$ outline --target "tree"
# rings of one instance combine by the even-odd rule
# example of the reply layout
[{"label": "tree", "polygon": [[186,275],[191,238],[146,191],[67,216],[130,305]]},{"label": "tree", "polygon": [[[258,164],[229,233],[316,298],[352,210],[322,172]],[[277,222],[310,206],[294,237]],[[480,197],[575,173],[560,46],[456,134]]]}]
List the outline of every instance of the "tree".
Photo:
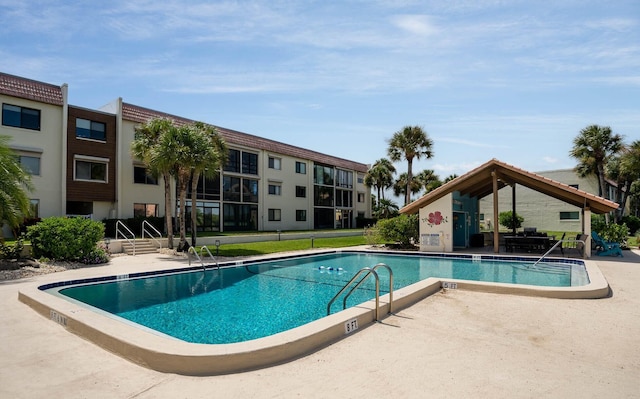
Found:
[{"label": "tree", "polygon": [[617,186],[617,195],[616,199],[620,204],[619,212],[617,214],[616,221],[619,222],[624,215],[625,207],[627,201],[632,191],[632,186],[634,182],[640,181],[640,140],[636,140],[630,145],[623,148],[620,155],[617,159],[617,164],[618,166],[616,176]]},{"label": "tree", "polygon": [[407,172],[406,187],[404,191],[405,195],[405,205],[407,205],[410,201],[412,191],[411,186],[413,179],[412,169],[413,159],[422,159],[423,155],[427,160],[433,157],[432,147],[433,143],[424,130],[419,126],[405,126],[403,129],[395,133],[389,141],[388,154],[389,158],[395,162],[405,159],[407,162]]},{"label": "tree", "polygon": [[228,150],[225,142],[219,134],[214,126],[208,125],[201,122],[196,122],[191,126],[195,133],[201,135],[201,140],[198,140],[199,146],[198,152],[194,150],[194,155],[192,167],[191,184],[191,245],[196,246],[197,212],[196,202],[197,196],[197,187],[201,175],[205,177],[212,177],[219,173],[219,168],[226,162],[228,155]]},{"label": "tree", "polygon": [[415,178],[420,185],[424,188],[426,193],[428,193],[433,190],[437,188],[443,184],[438,175],[434,171],[429,169],[425,169],[416,175]]},{"label": "tree", "polygon": [[156,118],[148,121],[146,123],[135,128],[135,134],[133,142],[131,144],[131,152],[133,157],[143,162],[150,171],[154,177],[162,176],[164,181],[165,201],[165,220],[168,242],[168,248],[173,249],[173,206],[171,198],[171,176],[175,168],[175,159],[170,149],[162,148],[160,143],[162,138],[174,132],[176,128],[172,120],[164,118]]},{"label": "tree", "polygon": [[622,137],[617,134],[613,134],[610,127],[605,127],[597,125],[590,125],[580,131],[580,134],[573,139],[573,147],[570,152],[570,156],[578,160],[576,171],[581,177],[586,177],[590,175],[595,175],[599,183],[599,195],[603,197],[608,198],[607,193],[605,179],[605,166],[611,157],[622,149]]},{"label": "tree", "polygon": [[369,187],[375,187],[378,192],[378,199],[384,199],[384,190],[391,187],[393,184],[393,174],[395,174],[396,170],[391,161],[385,158],[381,158],[374,163],[365,176],[364,183]]},{"label": "tree", "polygon": [[[414,178],[409,182],[408,173],[402,173],[395,182],[393,186],[394,195],[396,196],[405,195],[405,205],[409,203],[411,194],[417,194],[422,190],[423,186],[421,182],[418,179]],[[407,195],[406,191],[409,186],[410,190],[409,195],[408,194],[409,199],[407,201]]]},{"label": "tree", "polygon": [[515,231],[516,229],[521,227],[524,220],[524,218],[519,215],[515,214],[515,218],[512,211],[505,211],[499,213],[499,224],[511,230]]},{"label": "tree", "polygon": [[374,211],[374,217],[381,219],[385,219],[397,216],[399,211],[398,205],[390,200],[386,199],[380,199],[377,204]]},{"label": "tree", "polygon": [[[6,136],[0,136],[0,222],[5,223],[13,229],[17,228],[31,212],[30,199],[29,201],[28,192],[33,190],[30,174],[21,166],[18,156],[10,149],[8,145],[10,138]],[[2,233],[0,235],[0,242],[4,241]]]}]

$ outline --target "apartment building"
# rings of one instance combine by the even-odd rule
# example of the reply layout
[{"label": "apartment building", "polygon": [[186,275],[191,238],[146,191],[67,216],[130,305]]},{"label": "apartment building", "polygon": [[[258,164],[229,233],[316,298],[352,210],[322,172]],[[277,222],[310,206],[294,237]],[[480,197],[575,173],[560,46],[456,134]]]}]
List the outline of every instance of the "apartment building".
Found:
[{"label": "apartment building", "polygon": [[[69,105],[67,101],[67,85],[58,86],[6,74],[0,73],[0,101],[2,105],[2,121],[0,134],[12,137],[10,145],[20,156],[20,162],[32,172],[35,189],[30,195],[36,216],[82,215],[96,219],[124,219],[136,216],[164,216],[164,183],[153,177],[138,160],[132,158],[130,150],[136,126],[156,117],[170,118],[178,124],[191,123],[189,119],[127,103],[119,98],[96,110]],[[198,226],[199,231],[255,231],[300,230],[356,227],[356,218],[371,218],[371,190],[363,184],[368,165],[217,126],[229,149],[229,160],[214,177],[200,179],[197,190]],[[175,216],[178,210],[175,183],[171,181]]]}]

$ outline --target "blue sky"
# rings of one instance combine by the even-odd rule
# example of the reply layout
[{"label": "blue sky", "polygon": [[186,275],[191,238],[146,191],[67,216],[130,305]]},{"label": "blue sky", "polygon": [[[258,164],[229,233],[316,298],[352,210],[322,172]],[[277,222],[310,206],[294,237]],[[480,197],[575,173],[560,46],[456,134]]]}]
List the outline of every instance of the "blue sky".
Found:
[{"label": "blue sky", "polygon": [[[414,173],[430,168],[443,178],[454,173],[460,175],[494,157],[533,172],[574,167],[575,161],[567,155],[579,130],[592,124],[609,126],[629,142],[640,139],[640,1],[618,1],[470,1],[290,1],[156,1],[139,0],[79,1],[0,0],[0,71],[56,84],[68,83],[70,104],[96,109],[118,97],[130,103],[288,143],[369,164],[386,155],[389,137],[406,125],[421,125],[433,140],[434,158],[414,163]],[[406,171],[406,162],[396,164],[400,173]]]}]

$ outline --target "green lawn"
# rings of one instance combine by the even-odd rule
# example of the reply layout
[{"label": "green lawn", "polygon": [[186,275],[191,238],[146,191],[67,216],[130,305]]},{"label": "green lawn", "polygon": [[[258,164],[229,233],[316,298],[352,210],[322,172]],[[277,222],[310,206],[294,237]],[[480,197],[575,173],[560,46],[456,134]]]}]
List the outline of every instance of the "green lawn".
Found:
[{"label": "green lawn", "polygon": [[[228,244],[224,244],[219,247],[219,255],[227,257],[244,256],[259,255],[290,251],[312,249],[312,239],[297,239],[295,240],[269,241],[248,243]],[[361,235],[357,236],[338,237],[322,238],[315,238],[313,241],[313,248],[338,248],[362,245],[366,244],[365,237]],[[207,245],[212,254],[216,255],[216,249],[215,245]]]}]

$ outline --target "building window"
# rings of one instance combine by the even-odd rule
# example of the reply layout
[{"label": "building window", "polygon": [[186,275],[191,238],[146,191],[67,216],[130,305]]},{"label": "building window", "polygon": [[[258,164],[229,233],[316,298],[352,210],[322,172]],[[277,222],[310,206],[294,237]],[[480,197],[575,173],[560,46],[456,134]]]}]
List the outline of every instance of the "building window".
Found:
[{"label": "building window", "polygon": [[242,204],[229,204],[225,203],[223,206],[223,225],[225,231],[255,231],[258,227],[258,205]]},{"label": "building window", "polygon": [[271,221],[280,221],[281,219],[281,210],[279,209],[268,209],[268,220]]},{"label": "building window", "polygon": [[227,162],[224,168],[224,171],[232,172],[236,173],[240,173],[240,152],[239,150],[229,149]]},{"label": "building window", "polygon": [[570,212],[560,212],[559,215],[560,220],[579,220],[580,216],[580,213],[577,211],[574,211]]},{"label": "building window", "polygon": [[106,127],[105,123],[99,122],[78,118],[76,120],[76,137],[81,138],[86,138],[104,141],[106,140]]},{"label": "building window", "polygon": [[270,157],[268,159],[268,165],[270,169],[281,170],[281,160],[280,158]]},{"label": "building window", "polygon": [[348,171],[342,170],[336,170],[336,187],[352,188],[353,186],[353,173]]},{"label": "building window", "polygon": [[78,180],[107,183],[107,172],[108,160],[79,159],[75,159],[74,166],[74,180]]},{"label": "building window", "polygon": [[353,206],[352,199],[352,191],[344,190],[336,190],[335,194],[336,204],[337,207],[344,207],[349,208]]},{"label": "building window", "polygon": [[223,176],[223,201],[231,201],[240,202],[240,178],[228,176]]},{"label": "building window", "polygon": [[158,217],[158,204],[135,203],[134,204],[134,217]]},{"label": "building window", "polygon": [[33,109],[7,104],[3,104],[2,109],[2,125],[35,130],[40,130],[40,114],[41,114],[40,110]]},{"label": "building window", "polygon": [[306,174],[306,163],[297,161],[296,160],[296,164],[295,168],[296,168],[295,172],[299,174]]},{"label": "building window", "polygon": [[306,210],[296,210],[296,221],[306,221]]},{"label": "building window", "polygon": [[296,197],[301,198],[306,198],[306,187],[304,186],[296,186]]},{"label": "building window", "polygon": [[357,183],[360,184],[364,184],[364,175],[359,173],[357,176]]},{"label": "building window", "polygon": [[358,192],[357,195],[357,202],[360,203],[364,203],[365,201],[365,193],[361,192]]},{"label": "building window", "polygon": [[276,195],[280,196],[281,194],[281,185],[271,184],[269,184],[268,189],[270,195]]},{"label": "building window", "polygon": [[314,186],[314,205],[318,206],[333,207],[333,202],[334,190],[328,187]]},{"label": "building window", "polygon": [[333,174],[334,170],[332,167],[320,165],[315,164],[314,169],[314,184],[333,186],[334,178]]},{"label": "building window", "polygon": [[152,176],[148,168],[138,166],[134,166],[134,183],[138,184],[142,184],[157,185],[158,183],[156,178]]},{"label": "building window", "polygon": [[258,181],[251,179],[243,179],[243,202],[247,202],[256,203],[258,202]]},{"label": "building window", "polygon": [[253,153],[243,152],[242,155],[242,173],[247,174],[258,175],[258,155]]},{"label": "building window", "polygon": [[24,170],[31,174],[31,175],[38,176],[40,175],[40,157],[21,155],[19,157],[19,161]]}]

